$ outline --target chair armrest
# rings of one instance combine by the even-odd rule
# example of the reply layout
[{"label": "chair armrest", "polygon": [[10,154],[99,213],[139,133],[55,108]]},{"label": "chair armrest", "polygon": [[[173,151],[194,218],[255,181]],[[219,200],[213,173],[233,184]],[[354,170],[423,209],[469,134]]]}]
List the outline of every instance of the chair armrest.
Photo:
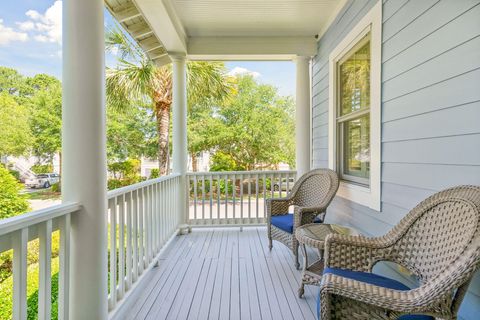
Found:
[{"label": "chair armrest", "polygon": [[322,299],[330,294],[336,295],[351,299],[388,310],[400,313],[432,313],[432,300],[423,287],[405,291],[395,290],[374,285],[332,274],[325,274],[322,278],[320,285],[320,292]]},{"label": "chair armrest", "polygon": [[267,214],[267,218],[269,218],[272,216],[286,214],[288,213],[288,209],[292,202],[292,199],[289,197],[285,197],[283,198],[267,199],[266,202]]},{"label": "chair armrest", "polygon": [[316,216],[325,212],[326,211],[326,207],[302,207],[294,205],[294,229],[302,225],[306,224],[313,223]]},{"label": "chair armrest", "polygon": [[385,259],[388,257],[390,244],[383,237],[371,238],[363,236],[350,236],[338,234],[331,234],[326,237],[325,244],[325,250],[324,255],[325,267],[339,268],[365,272],[370,272],[373,266],[377,261]]}]

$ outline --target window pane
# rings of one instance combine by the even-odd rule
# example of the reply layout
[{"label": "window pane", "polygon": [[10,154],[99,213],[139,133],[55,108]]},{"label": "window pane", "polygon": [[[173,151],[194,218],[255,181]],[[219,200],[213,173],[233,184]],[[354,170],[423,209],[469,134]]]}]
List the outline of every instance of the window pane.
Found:
[{"label": "window pane", "polygon": [[340,86],[339,99],[341,105],[340,108],[340,115],[345,115],[363,108],[369,108],[370,104],[370,42],[368,42],[350,56],[347,60],[340,64],[339,69],[339,82]]},{"label": "window pane", "polygon": [[369,178],[370,164],[370,115],[368,114],[356,119],[344,122],[343,127],[344,145],[343,174],[364,178]]}]

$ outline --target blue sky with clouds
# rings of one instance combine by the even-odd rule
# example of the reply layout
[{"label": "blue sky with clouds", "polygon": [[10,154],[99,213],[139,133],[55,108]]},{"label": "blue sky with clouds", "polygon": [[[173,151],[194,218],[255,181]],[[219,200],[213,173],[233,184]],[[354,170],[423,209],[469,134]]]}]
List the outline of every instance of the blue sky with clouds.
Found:
[{"label": "blue sky with clouds", "polygon": [[[0,65],[17,69],[23,74],[30,76],[39,73],[46,73],[55,76],[60,79],[62,66],[61,53],[61,0],[1,0],[0,5]],[[281,95],[295,95],[295,67],[294,62],[232,61],[225,64],[231,73],[249,73],[254,75],[260,82],[273,85],[278,88]],[[116,57],[107,53],[106,60],[107,65],[113,65]],[[108,26],[113,20],[106,11],[105,21]]]}]

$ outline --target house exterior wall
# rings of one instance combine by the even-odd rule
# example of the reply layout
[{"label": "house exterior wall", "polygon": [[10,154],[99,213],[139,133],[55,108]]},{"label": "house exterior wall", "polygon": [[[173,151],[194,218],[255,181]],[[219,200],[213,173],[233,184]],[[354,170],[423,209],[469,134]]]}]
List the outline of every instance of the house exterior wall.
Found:
[{"label": "house exterior wall", "polygon": [[[374,236],[383,234],[391,228],[411,209],[422,200],[436,191],[459,184],[480,184],[480,1],[462,0],[383,0],[382,55],[382,146],[381,189],[382,211],[378,212],[339,197],[334,200],[327,214],[327,221],[355,226],[364,234]],[[313,61],[312,84],[312,164],[313,168],[328,167],[328,144],[329,54],[362,17],[376,4],[377,0],[349,0],[318,44],[318,52]],[[480,274],[477,273],[460,310],[460,319],[476,319],[480,313]],[[380,271],[405,279],[390,267],[382,267]]]}]

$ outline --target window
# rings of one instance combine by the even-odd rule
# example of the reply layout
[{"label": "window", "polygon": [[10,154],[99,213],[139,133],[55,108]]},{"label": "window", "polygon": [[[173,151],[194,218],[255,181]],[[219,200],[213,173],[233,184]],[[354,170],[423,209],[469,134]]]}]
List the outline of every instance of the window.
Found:
[{"label": "window", "polygon": [[380,97],[381,85],[381,1],[379,1],[337,46],[331,53],[329,59],[329,73],[329,167],[337,171],[341,179],[338,195],[376,210],[380,210],[380,139],[381,119],[380,115],[381,105]]},{"label": "window", "polygon": [[336,76],[338,80],[337,85],[337,135],[338,147],[337,166],[341,179],[368,186],[370,175],[370,38],[368,34],[337,63]]}]

